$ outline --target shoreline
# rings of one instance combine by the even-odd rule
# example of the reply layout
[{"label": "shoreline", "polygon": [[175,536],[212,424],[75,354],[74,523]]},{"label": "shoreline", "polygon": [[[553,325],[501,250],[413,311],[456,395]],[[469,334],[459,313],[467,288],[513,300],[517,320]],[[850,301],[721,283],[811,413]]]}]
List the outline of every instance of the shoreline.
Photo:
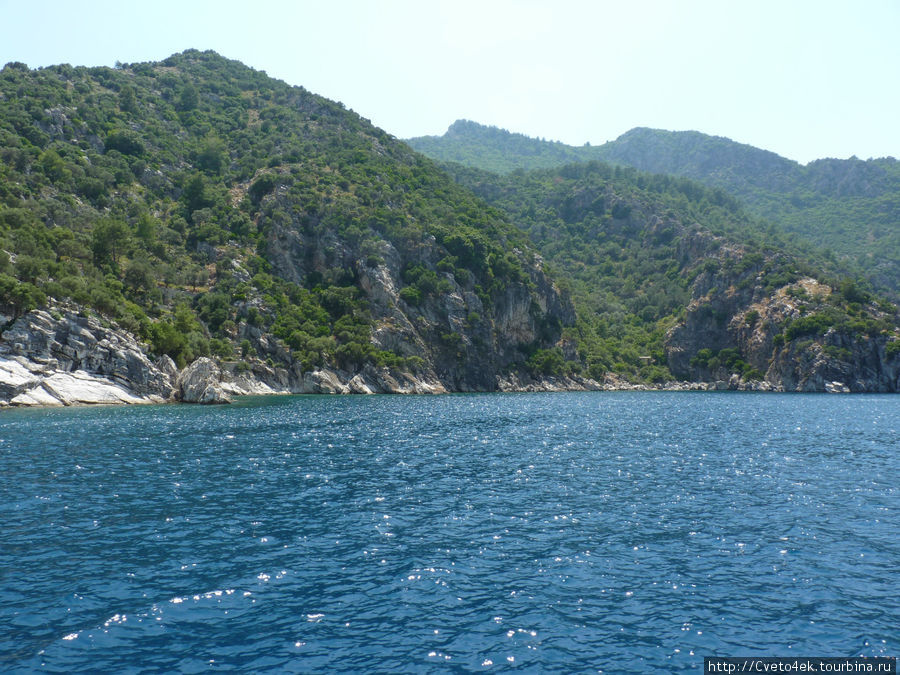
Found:
[{"label": "shoreline", "polygon": [[[289,387],[276,381],[285,374],[266,368],[236,375],[209,359],[200,359],[177,374],[169,396],[135,391],[122,379],[82,370],[60,371],[47,364],[5,354],[0,356],[0,391],[7,396],[0,396],[0,410],[72,407],[90,407],[106,405],[226,404],[244,396],[317,395],[431,395],[469,393],[546,393],[588,391],[603,392],[697,392],[734,391],[776,393],[850,393],[850,389],[841,382],[828,383],[824,391],[790,392],[764,381],[745,382],[741,380],[706,382],[674,381],[662,383],[632,383],[610,374],[601,381],[578,377],[547,377],[538,379],[514,374],[499,376],[495,389],[449,389],[439,382],[372,368],[355,374],[327,368],[304,373],[299,386]],[[199,364],[205,367],[201,380],[192,384],[188,381]]]},{"label": "shoreline", "polygon": [[287,394],[435,394],[454,393],[600,391],[757,391],[762,392],[887,393],[879,380],[859,378],[848,382],[826,381],[821,374],[789,384],[761,380],[745,381],[738,373],[717,381],[672,381],[661,383],[634,383],[610,372],[600,380],[577,376],[534,376],[518,370],[470,381],[452,373],[439,376],[432,368],[415,373],[367,364],[350,371],[328,366],[304,372],[296,362],[291,367],[268,365],[260,360],[219,362],[202,356],[180,371],[170,357],[164,355],[151,362],[145,347],[132,334],[68,307],[64,313],[35,310],[20,319],[0,337],[0,408],[154,404],[176,402],[208,404],[227,403],[235,396]]}]

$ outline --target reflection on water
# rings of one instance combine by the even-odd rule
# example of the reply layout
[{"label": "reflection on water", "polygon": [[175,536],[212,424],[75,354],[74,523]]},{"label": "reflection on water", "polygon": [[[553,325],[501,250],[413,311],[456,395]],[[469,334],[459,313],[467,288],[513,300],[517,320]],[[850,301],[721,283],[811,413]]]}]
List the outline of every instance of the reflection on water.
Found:
[{"label": "reflection on water", "polygon": [[703,655],[896,655],[900,650],[896,588],[900,551],[900,509],[895,480],[900,466],[900,398],[888,396],[824,396],[630,392],[419,397],[278,397],[250,399],[224,409],[180,406],[3,412],[0,416],[0,468],[4,533],[0,556],[0,661],[5,669],[65,671],[151,669],[193,671],[218,666],[260,670],[423,671],[446,668],[669,672],[701,668]]}]

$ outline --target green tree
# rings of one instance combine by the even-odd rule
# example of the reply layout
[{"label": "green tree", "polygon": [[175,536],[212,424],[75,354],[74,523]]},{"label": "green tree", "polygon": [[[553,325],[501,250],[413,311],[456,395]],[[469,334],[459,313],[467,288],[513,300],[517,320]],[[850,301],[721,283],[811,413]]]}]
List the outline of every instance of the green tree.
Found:
[{"label": "green tree", "polygon": [[210,174],[220,174],[227,165],[228,160],[226,148],[224,142],[216,136],[210,134],[203,142],[197,154],[196,164],[202,170]]},{"label": "green tree", "polygon": [[537,375],[546,375],[557,376],[563,374],[565,369],[565,361],[562,352],[558,347],[548,349],[539,349],[528,359],[527,366],[530,371]]},{"label": "green tree", "polygon": [[45,176],[55,182],[61,182],[67,180],[71,177],[71,173],[67,167],[65,160],[53,149],[49,149],[40,155],[40,165]]},{"label": "green tree", "polygon": [[118,266],[119,258],[128,241],[130,233],[127,224],[110,216],[99,220],[95,225],[92,232],[92,249],[94,264],[101,267],[110,263],[114,266]]},{"label": "green tree", "polygon": [[118,103],[121,111],[133,113],[137,112],[137,102],[134,88],[129,85],[125,85],[120,89]]},{"label": "green tree", "polygon": [[209,207],[213,205],[213,201],[209,193],[208,182],[206,178],[200,172],[192,174],[185,184],[181,198],[185,208],[185,216],[190,222],[193,212]]},{"label": "green tree", "polygon": [[156,288],[156,282],[154,272],[150,264],[144,260],[133,260],[129,265],[125,272],[123,280],[125,286],[130,289],[132,293],[136,298],[143,299],[147,298],[151,292]]},{"label": "green tree", "polygon": [[182,89],[179,95],[177,107],[179,111],[189,111],[194,109],[198,106],[199,100],[198,92],[195,86],[191,83],[187,83]]},{"label": "green tree", "polygon": [[171,323],[166,321],[160,321],[149,325],[148,337],[155,353],[168,355],[175,361],[179,368],[183,368],[186,364],[184,353],[187,343],[187,337]]},{"label": "green tree", "polygon": [[848,278],[841,281],[839,288],[841,294],[848,303],[854,303],[863,304],[869,301],[869,294],[862,290],[854,280]]},{"label": "green tree", "polygon": [[154,241],[156,236],[157,224],[154,218],[148,212],[142,211],[138,218],[136,228],[136,235],[145,245],[149,245]]}]

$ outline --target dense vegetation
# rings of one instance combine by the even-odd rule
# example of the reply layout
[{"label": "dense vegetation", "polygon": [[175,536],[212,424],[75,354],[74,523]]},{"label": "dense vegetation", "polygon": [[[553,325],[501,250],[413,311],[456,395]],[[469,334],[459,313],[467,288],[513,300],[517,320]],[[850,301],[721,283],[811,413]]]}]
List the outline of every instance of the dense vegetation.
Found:
[{"label": "dense vegetation", "polygon": [[773,153],[698,132],[674,132],[637,128],[602,146],[573,146],[537,139],[466,121],[457,121],[443,136],[410,139],[411,146],[434,158],[501,173],[555,167],[574,162],[604,161],[647,171],[694,179],[712,187],[721,188],[741,199],[751,213],[826,250],[843,264],[866,274],[877,287],[900,298],[900,162],[890,158],[863,161],[856,158],[846,160],[822,159],[803,166]]},{"label": "dense vegetation", "polygon": [[416,150],[442,162],[452,162],[496,173],[508,173],[518,169],[527,171],[537,169],[553,168],[572,163],[604,160],[598,146],[573,147],[560,142],[534,138],[495,127],[484,126],[468,120],[458,120],[449,127],[443,136],[426,136],[409,139],[408,144]]},{"label": "dense vegetation", "polygon": [[[834,327],[853,335],[876,334],[893,326],[890,322],[875,319],[865,305],[875,297],[851,279],[840,280],[838,267],[828,258],[800,248],[792,240],[749,215],[736,199],[720,189],[710,189],[690,180],[640,172],[630,168],[593,162],[549,170],[517,171],[504,175],[448,164],[456,179],[496,206],[508,212],[515,223],[527,231],[549,265],[570,285],[578,313],[578,323],[564,333],[577,348],[579,359],[541,353],[543,360],[530,365],[541,372],[562,372],[583,366],[593,378],[611,371],[633,380],[665,381],[673,376],[666,368],[665,332],[682,319],[701,274],[719,284],[720,288],[757,286],[760,293],[769,294],[804,277],[817,278],[842,292],[833,293],[825,305],[796,291],[795,296],[813,314],[785,326],[785,339]],[[759,380],[761,372],[740,360],[740,354],[733,350],[717,354],[706,375],[721,365]],[[896,311],[890,303],[882,302],[886,312]],[[716,296],[715,287],[704,293]]]},{"label": "dense vegetation", "polygon": [[[498,368],[524,368],[535,375],[585,374],[598,378],[611,371],[634,381],[669,380],[665,339],[696,298],[698,280],[756,284],[770,293],[805,276],[818,277],[838,289],[839,262],[760,222],[726,191],[699,183],[596,162],[501,175],[457,165],[441,167],[337,104],[214,54],[190,50],[159,63],[122,64],[113,69],[58,66],[35,70],[14,62],[0,70],[0,306],[13,317],[53,300],[95,310],[146,340],[154,354],[168,354],[181,366],[204,354],[245,364],[256,359],[307,371],[326,364],[354,371],[369,363],[415,373],[429,367],[453,388],[489,387]],[[853,334],[877,334],[893,324],[873,322],[871,290],[863,283],[842,286],[826,304],[809,302],[809,314],[783,327],[782,341],[803,340],[836,326]],[[712,372],[720,363],[756,378],[759,374],[736,350],[711,349],[695,355],[697,368]],[[564,293],[560,297],[540,268],[538,250]],[[553,143],[553,164],[570,157],[572,149]],[[515,137],[521,154],[536,146],[529,138]],[[575,299],[578,319],[573,320],[567,293]]]},{"label": "dense vegetation", "polygon": [[[115,69],[60,66],[31,70],[19,63],[6,64],[0,75],[0,297],[17,315],[54,297],[98,310],[148,341],[156,353],[171,355],[181,366],[199,355],[249,359],[257,350],[260,333],[275,335],[276,343],[264,357],[299,362],[306,369],[325,362],[350,366],[370,362],[415,370],[422,360],[375,348],[371,341],[372,307],[360,289],[356,257],[377,266],[387,245],[401,254],[405,280],[404,297],[411,305],[444,288],[422,248],[444,256],[442,269],[487,300],[513,281],[524,279],[521,257],[530,255],[526,237],[498,214],[447,178],[432,162],[337,104],[210,52],[186,51],[160,63],[120,64]],[[296,279],[273,267],[273,233],[296,225],[317,246],[306,253],[321,257]]]}]

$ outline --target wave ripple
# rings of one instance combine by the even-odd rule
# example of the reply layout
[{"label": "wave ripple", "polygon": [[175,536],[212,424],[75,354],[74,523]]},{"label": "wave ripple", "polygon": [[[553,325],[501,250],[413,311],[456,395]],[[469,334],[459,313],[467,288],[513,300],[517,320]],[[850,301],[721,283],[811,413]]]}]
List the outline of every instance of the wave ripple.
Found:
[{"label": "wave ripple", "polygon": [[224,409],[181,406],[4,412],[0,417],[0,507],[5,524],[0,560],[0,668],[11,671],[136,670],[200,671],[212,666],[258,671],[428,672],[447,669],[633,672],[698,670],[705,655],[895,655],[900,653],[896,591],[900,544],[898,397],[625,392],[414,397],[281,397],[250,399]]}]

